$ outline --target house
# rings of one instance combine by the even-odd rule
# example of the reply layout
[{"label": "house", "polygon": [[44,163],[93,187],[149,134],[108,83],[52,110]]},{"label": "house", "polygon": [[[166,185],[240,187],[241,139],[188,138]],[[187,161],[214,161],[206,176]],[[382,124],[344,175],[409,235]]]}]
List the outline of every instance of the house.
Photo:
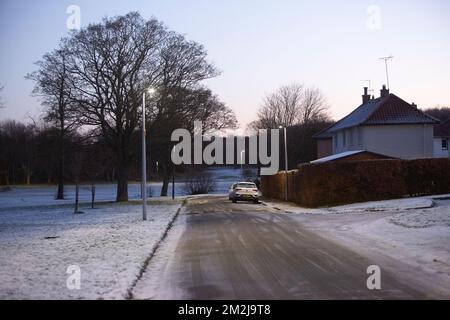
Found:
[{"label": "house", "polygon": [[445,121],[439,124],[434,127],[434,142],[433,144],[434,148],[434,152],[433,156],[436,158],[441,158],[450,157],[450,118]]},{"label": "house", "polygon": [[415,104],[410,104],[390,92],[384,85],[378,98],[371,97],[368,93],[368,88],[364,88],[361,105],[348,115],[329,127],[313,136],[317,141],[317,151],[320,158],[352,151],[366,151],[389,157],[405,159],[411,159],[433,157],[433,143],[434,125],[438,123],[436,119],[419,110]]}]

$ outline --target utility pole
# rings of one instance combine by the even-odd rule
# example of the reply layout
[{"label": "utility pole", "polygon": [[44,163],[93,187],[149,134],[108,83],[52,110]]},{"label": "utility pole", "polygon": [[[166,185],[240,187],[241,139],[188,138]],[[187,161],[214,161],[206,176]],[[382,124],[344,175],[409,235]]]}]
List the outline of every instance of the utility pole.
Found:
[{"label": "utility pole", "polygon": [[[143,93],[142,110],[142,187],[143,209],[143,220],[146,221],[147,219],[147,184],[146,177],[147,179],[146,171],[147,173],[146,158],[146,121],[145,112],[146,98],[146,94],[145,89]],[[153,95],[156,90],[150,87],[148,90],[149,97]]]},{"label": "utility pole", "polygon": [[147,207],[146,200],[147,196],[146,183],[146,130],[145,121],[146,123],[145,116],[145,90],[143,94],[142,109],[142,188],[143,210],[143,221],[147,221],[147,211],[146,205]]},{"label": "utility pole", "polygon": [[279,129],[284,129],[284,144],[285,162],[285,200],[287,203],[288,199],[288,160],[287,141],[287,127],[280,126]]},{"label": "utility pole", "polygon": [[380,60],[384,60],[385,64],[385,68],[387,84],[387,88],[390,89],[389,80],[388,65],[388,61],[393,59],[394,58],[391,54],[391,56],[379,58]]},{"label": "utility pole", "polygon": [[[172,168],[172,200],[176,199],[175,198],[175,164],[172,163],[173,167]],[[175,153],[176,151],[176,147],[175,145],[172,152]]]}]

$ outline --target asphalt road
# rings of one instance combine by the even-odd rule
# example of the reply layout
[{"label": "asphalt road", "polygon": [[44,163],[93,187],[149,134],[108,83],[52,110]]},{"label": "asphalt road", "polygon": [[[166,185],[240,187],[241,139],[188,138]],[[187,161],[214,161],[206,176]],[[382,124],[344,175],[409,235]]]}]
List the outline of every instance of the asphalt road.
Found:
[{"label": "asphalt road", "polygon": [[191,199],[149,265],[147,271],[138,283],[133,292],[136,299],[397,299],[428,298],[408,284],[402,283],[393,275],[381,269],[381,290],[368,290],[366,284],[368,276],[367,267],[377,263],[306,229],[303,225],[288,215],[271,210],[264,206],[244,203],[233,204],[224,198],[212,197]]}]

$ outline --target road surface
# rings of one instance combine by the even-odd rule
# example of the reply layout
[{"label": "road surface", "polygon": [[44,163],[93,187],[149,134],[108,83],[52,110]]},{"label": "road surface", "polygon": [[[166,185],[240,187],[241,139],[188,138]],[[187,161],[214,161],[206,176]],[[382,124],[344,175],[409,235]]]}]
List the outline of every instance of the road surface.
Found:
[{"label": "road surface", "polygon": [[302,224],[289,215],[278,212],[261,205],[243,203],[233,204],[223,197],[201,197],[189,200],[184,210],[178,218],[168,236],[158,249],[142,278],[134,288],[133,295],[134,299],[401,299],[428,298],[410,284],[400,282],[395,275],[384,271],[381,264],[381,290],[369,290],[366,283],[368,276],[367,267],[378,263],[369,259],[306,229]]}]

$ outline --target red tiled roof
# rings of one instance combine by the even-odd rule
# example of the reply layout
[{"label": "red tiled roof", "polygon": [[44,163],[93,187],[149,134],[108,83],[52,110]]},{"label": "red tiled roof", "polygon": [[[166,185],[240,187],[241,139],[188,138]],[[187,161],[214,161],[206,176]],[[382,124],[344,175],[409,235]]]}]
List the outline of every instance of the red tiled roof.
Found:
[{"label": "red tiled roof", "polygon": [[362,123],[367,125],[376,124],[412,124],[417,123],[432,124],[436,123],[436,120],[415,107],[396,96],[392,94],[383,102],[385,103],[380,103],[379,107]]},{"label": "red tiled roof", "polygon": [[363,125],[380,125],[403,124],[439,124],[438,120],[426,114],[417,108],[417,107],[410,104],[393,94],[389,94],[389,95],[371,100],[361,105],[348,115],[337,122],[326,130],[321,132],[314,136],[316,139],[329,137],[329,135],[338,130]]}]

